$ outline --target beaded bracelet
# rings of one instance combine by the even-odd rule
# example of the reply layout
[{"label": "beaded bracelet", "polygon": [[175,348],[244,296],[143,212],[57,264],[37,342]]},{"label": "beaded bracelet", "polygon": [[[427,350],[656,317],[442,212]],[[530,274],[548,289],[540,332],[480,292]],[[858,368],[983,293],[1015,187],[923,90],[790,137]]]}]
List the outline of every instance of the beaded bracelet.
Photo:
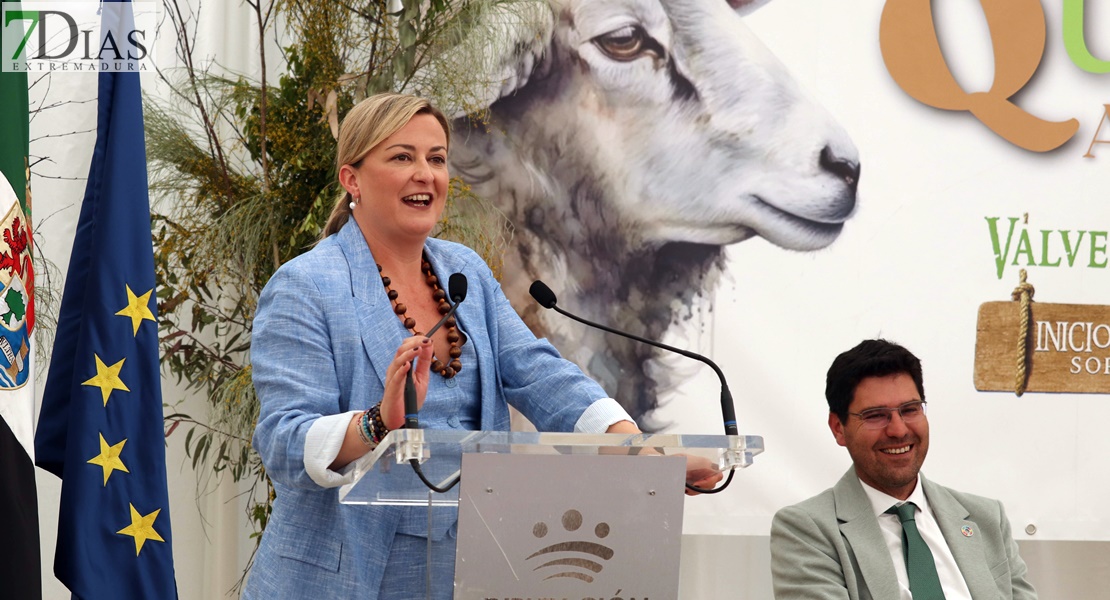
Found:
[{"label": "beaded bracelet", "polygon": [[367,427],[368,420],[367,419],[368,410],[361,415],[359,422],[359,426],[356,428],[360,439],[365,445],[371,447],[377,445],[372,441],[372,437]]},{"label": "beaded bracelet", "polygon": [[366,414],[367,428],[369,435],[376,443],[380,443],[383,438],[391,431],[386,426],[381,416],[381,407],[379,403],[369,409]]}]

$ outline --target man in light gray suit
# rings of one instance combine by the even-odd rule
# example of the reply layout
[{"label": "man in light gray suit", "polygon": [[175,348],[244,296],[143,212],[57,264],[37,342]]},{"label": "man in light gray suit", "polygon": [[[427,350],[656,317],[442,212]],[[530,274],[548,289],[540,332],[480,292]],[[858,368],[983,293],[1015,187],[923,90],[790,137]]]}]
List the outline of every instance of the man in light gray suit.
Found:
[{"label": "man in light gray suit", "polygon": [[1002,505],[997,501],[952,490],[925,479],[919,472],[928,450],[929,432],[920,360],[902,346],[883,340],[867,340],[838,356],[827,373],[826,396],[830,411],[828,423],[838,444],[847,448],[854,465],[832,488],[801,503],[781,509],[772,520],[771,542],[773,586],[776,600],[820,599],[885,600],[1036,599]]}]

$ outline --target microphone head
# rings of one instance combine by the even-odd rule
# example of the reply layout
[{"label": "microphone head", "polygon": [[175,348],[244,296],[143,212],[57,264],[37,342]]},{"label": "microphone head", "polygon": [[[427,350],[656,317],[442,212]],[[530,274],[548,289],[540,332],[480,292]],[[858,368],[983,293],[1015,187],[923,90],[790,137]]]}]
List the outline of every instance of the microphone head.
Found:
[{"label": "microphone head", "polygon": [[453,303],[457,304],[463,301],[467,295],[468,287],[467,277],[461,273],[454,273],[449,277],[448,288],[448,293]]},{"label": "microphone head", "polygon": [[547,309],[553,308],[557,303],[557,298],[553,291],[545,284],[541,280],[536,280],[531,285],[529,289],[530,295],[542,306]]}]

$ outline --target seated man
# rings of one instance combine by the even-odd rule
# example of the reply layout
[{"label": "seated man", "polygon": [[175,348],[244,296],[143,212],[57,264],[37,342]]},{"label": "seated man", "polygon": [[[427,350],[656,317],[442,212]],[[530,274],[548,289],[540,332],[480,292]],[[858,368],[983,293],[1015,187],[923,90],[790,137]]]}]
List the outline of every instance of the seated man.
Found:
[{"label": "seated man", "polygon": [[1036,600],[1036,592],[1026,578],[1026,566],[1011,535],[1009,522],[1000,502],[944,488],[918,474],[928,450],[929,430],[920,361],[905,348],[884,340],[867,340],[837,357],[827,373],[826,396],[830,408],[828,424],[838,444],[847,448],[854,464],[835,486],[801,503],[781,509],[773,518],[771,540],[773,586],[776,599],[962,600],[1001,599]]}]

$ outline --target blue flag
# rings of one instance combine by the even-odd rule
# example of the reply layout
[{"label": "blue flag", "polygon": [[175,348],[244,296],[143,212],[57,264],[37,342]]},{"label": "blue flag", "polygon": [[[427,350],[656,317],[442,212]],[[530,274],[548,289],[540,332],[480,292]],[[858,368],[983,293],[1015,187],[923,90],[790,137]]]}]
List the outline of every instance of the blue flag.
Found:
[{"label": "blue flag", "polygon": [[58,326],[35,439],[36,464],[62,478],[59,526],[54,572],[77,599],[173,599],[178,597],[173,568],[158,349],[155,284],[140,84],[138,73],[99,73],[97,138],[62,299]]}]

